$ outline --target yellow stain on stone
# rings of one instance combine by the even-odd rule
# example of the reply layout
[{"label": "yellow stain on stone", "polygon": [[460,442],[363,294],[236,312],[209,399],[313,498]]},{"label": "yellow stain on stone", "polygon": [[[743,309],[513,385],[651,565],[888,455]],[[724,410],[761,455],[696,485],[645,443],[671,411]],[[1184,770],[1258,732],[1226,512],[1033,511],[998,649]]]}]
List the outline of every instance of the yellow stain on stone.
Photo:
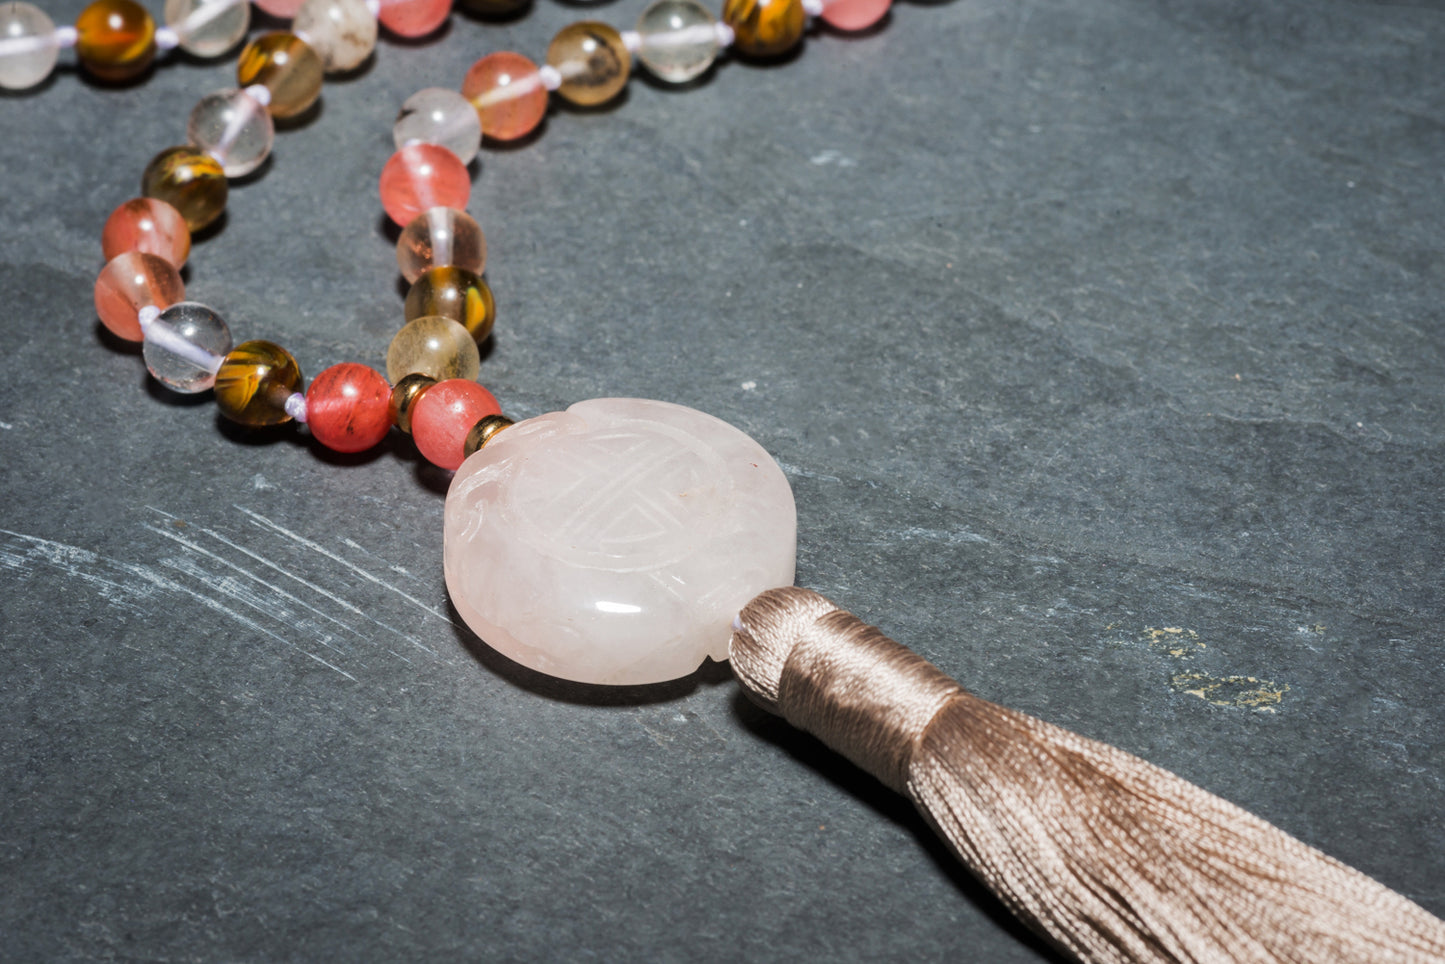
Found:
[{"label": "yellow stain on stone", "polygon": [[1152,650],[1180,659],[1190,659],[1195,654],[1207,648],[1195,631],[1179,627],[1165,627],[1161,628],[1145,627],[1141,634],[1142,638]]},{"label": "yellow stain on stone", "polygon": [[1179,673],[1172,676],[1170,680],[1171,687],[1175,692],[1196,696],[1214,705],[1241,708],[1273,713],[1291,687],[1287,685],[1250,676],[1213,677],[1202,673]]}]

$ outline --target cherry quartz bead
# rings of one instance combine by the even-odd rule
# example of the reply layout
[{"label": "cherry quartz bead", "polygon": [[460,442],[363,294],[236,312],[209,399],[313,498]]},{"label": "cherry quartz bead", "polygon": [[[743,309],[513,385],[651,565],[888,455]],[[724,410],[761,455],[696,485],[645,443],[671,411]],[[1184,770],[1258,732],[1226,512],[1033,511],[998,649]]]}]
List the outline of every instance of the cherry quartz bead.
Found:
[{"label": "cherry quartz bead", "polygon": [[451,6],[450,0],[381,0],[378,18],[380,23],[391,32],[403,37],[412,38],[424,37],[438,29],[447,19]]},{"label": "cherry quartz bead", "polygon": [[859,31],[867,29],[878,23],[889,12],[891,0],[827,0],[820,15],[822,19],[834,28],[845,31]]},{"label": "cherry quartz bead", "polygon": [[392,388],[380,372],[362,364],[344,363],[332,366],[319,374],[306,391],[307,424],[312,434],[322,445],[337,452],[352,453],[364,451],[377,445],[387,434],[391,425],[389,407]]},{"label": "cherry quartz bead", "polygon": [[492,393],[475,382],[462,379],[449,379],[430,386],[416,401],[411,414],[411,434],[421,454],[436,466],[455,471],[465,460],[465,443],[470,430],[485,416],[501,414],[500,406]]},{"label": "cherry quartz bead", "polygon": [[125,201],[115,209],[106,221],[102,234],[103,257],[108,261],[127,251],[138,251],[160,257],[178,269],[187,261],[191,243],[190,232],[181,213],[167,202],[154,198],[141,197]]},{"label": "cherry quartz bead", "polygon": [[548,105],[548,94],[537,65],[522,55],[506,51],[489,54],[478,61],[469,69],[460,91],[477,110],[484,135],[497,140],[515,140],[532,132],[542,121]]},{"label": "cherry quartz bead", "polygon": [[301,7],[303,0],[254,0],[255,6],[276,18],[286,20],[292,20]]},{"label": "cherry quartz bead", "polygon": [[94,302],[98,317],[109,330],[122,339],[139,342],[143,340],[143,332],[139,320],[139,313],[142,308],[152,306],[162,310],[185,299],[184,285],[175,267],[162,257],[138,251],[128,251],[109,261],[99,274],[94,285]]},{"label": "cherry quartz bead", "polygon": [[399,225],[405,226],[421,213],[434,207],[441,206],[462,210],[466,207],[470,193],[470,178],[465,166],[451,151],[437,145],[414,142],[396,151],[384,166],[379,183],[382,204],[389,217]]}]

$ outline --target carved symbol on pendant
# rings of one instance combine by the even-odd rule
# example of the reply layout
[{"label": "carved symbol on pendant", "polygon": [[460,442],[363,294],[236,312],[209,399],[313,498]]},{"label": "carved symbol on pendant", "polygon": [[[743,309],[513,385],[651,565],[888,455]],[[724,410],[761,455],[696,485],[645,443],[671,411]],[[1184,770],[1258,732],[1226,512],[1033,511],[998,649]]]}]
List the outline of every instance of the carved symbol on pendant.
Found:
[{"label": "carved symbol on pendant", "polygon": [[631,563],[647,569],[665,564],[696,550],[700,526],[713,534],[708,520],[717,516],[730,495],[732,481],[722,460],[709,446],[672,426],[641,420],[629,420],[604,432],[555,436],[545,450],[520,465],[505,509],[526,541],[547,554],[580,564],[621,571]]}]

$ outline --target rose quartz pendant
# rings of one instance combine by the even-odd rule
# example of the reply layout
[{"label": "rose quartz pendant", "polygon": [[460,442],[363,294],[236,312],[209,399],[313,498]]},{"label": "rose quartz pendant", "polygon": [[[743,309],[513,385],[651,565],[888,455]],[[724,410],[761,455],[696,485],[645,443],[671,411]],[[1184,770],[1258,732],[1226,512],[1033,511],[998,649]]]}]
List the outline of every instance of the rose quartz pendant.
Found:
[{"label": "rose quartz pendant", "polygon": [[726,659],[733,615],[758,592],[794,582],[797,516],[789,484],[772,458],[750,437],[714,417],[675,404],[633,399],[600,399],[518,423],[502,431],[462,465],[449,488],[445,516],[445,571],[452,602],[470,627],[490,646],[523,665],[548,675],[593,684],[646,684],[691,674],[705,658]]}]

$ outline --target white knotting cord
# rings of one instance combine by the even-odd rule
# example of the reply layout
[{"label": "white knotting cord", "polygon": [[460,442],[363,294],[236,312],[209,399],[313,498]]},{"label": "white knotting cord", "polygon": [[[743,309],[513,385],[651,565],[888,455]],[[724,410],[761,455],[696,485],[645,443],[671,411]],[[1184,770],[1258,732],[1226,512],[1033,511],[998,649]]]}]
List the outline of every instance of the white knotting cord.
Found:
[{"label": "white knotting cord", "polygon": [[270,89],[260,84],[253,84],[243,89],[243,93],[249,96],[256,101],[263,107],[268,107],[271,101],[271,94]]},{"label": "white knotting cord", "polygon": [[715,31],[720,48],[727,48],[733,45],[735,38],[735,32],[731,26],[722,22],[715,23]]},{"label": "white knotting cord", "polygon": [[178,46],[180,42],[180,38],[176,30],[167,26],[156,28],[154,35],[154,42],[159,51],[168,51]]},{"label": "white knotting cord", "polygon": [[541,82],[545,89],[552,91],[556,90],[561,86],[563,79],[562,75],[556,68],[549,64],[539,68],[538,74]]},{"label": "white knotting cord", "polygon": [[287,414],[298,422],[304,424],[307,420],[307,406],[304,394],[297,392],[292,394],[286,399],[284,407]]},{"label": "white knotting cord", "polygon": [[641,34],[637,31],[633,30],[620,31],[620,38],[625,48],[631,53],[635,53],[641,48],[642,42]]},{"label": "white knotting cord", "polygon": [[61,26],[56,29],[53,35],[56,46],[61,49],[74,47],[78,42],[78,29],[73,26]]}]

